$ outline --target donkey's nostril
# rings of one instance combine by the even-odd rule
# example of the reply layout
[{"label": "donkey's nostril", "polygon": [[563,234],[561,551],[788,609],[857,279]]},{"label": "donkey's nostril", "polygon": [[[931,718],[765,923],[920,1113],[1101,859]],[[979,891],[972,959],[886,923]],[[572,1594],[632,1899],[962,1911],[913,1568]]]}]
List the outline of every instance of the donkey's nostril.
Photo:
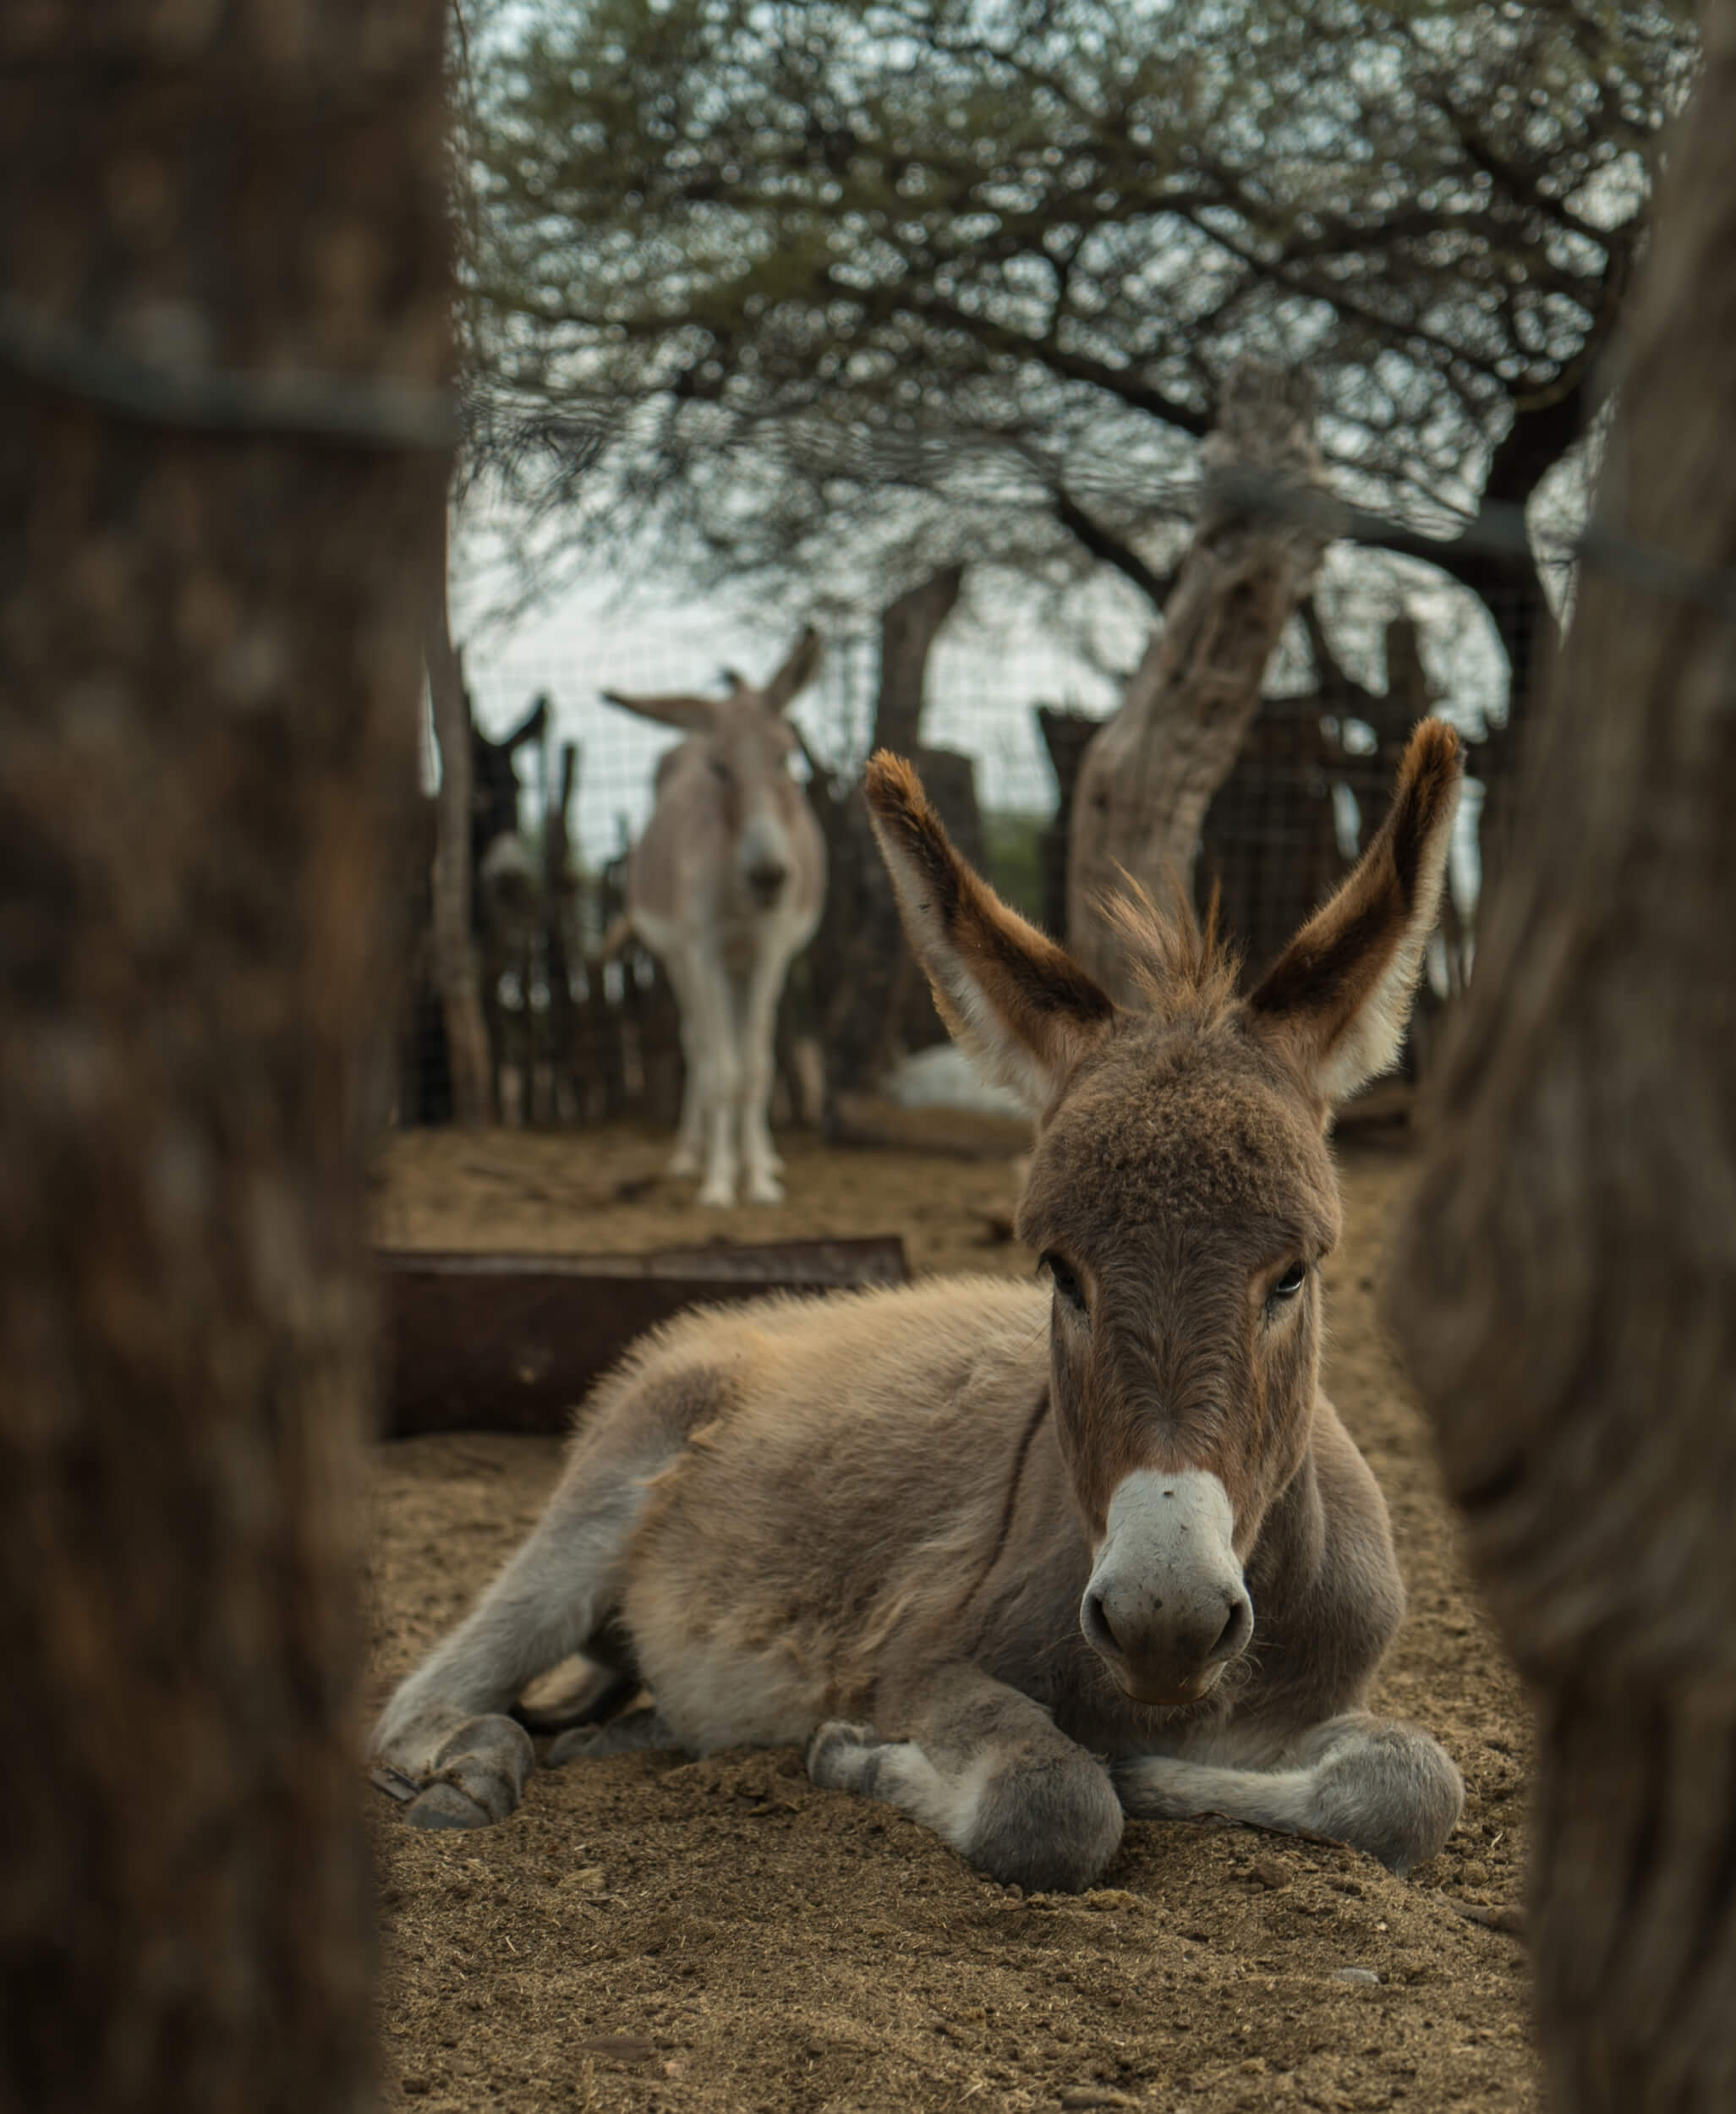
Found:
[{"label": "donkey's nostril", "polygon": [[1106,1612],[1103,1597],[1099,1593],[1087,1593],[1084,1603],[1085,1625],[1088,1639],[1098,1647],[1119,1652],[1121,1647]]},{"label": "donkey's nostril", "polygon": [[1207,1664],[1215,1664],[1237,1655],[1244,1647],[1251,1632],[1252,1620],[1251,1604],[1245,1595],[1230,1603],[1226,1621],[1207,1657]]}]

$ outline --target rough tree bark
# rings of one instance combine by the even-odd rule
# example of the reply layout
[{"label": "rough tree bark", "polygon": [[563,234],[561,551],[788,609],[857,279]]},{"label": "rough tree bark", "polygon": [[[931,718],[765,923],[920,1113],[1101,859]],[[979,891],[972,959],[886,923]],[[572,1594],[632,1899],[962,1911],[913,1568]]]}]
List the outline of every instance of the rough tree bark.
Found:
[{"label": "rough tree bark", "polygon": [[359,1627],[352,1504],[372,1369],[358,1143],[377,1113],[392,990],[381,905],[406,854],[418,684],[417,607],[403,560],[437,517],[446,473],[438,397],[446,339],[440,0],[354,0],[342,9],[43,0],[0,18],[0,2108],[11,2114],[343,2114],[369,2100],[370,1942],[351,1710]]},{"label": "rough tree bark", "polygon": [[451,642],[447,593],[448,557],[443,501],[441,533],[424,577],[423,612],[424,649],[435,732],[441,755],[441,775],[437,796],[431,923],[434,973],[446,1028],[447,1061],[455,1123],[472,1129],[486,1125],[496,1109],[490,1042],[482,1007],[480,956],[475,934],[472,848],[474,797],[473,731],[461,656]]},{"label": "rough tree bark", "polygon": [[904,756],[912,756],[919,743],[927,665],[937,634],[956,604],[965,573],[962,566],[944,567],[889,605],[882,614],[880,665],[872,748],[889,748]]},{"label": "rough tree bark", "polygon": [[[829,1092],[868,1089],[876,1085],[914,1022],[931,1016],[935,1040],[945,1034],[906,946],[895,901],[874,842],[859,783],[833,790],[817,784],[814,803],[828,845],[828,890],[823,924],[808,956],[810,981]],[[967,855],[981,861],[981,827],[969,759],[923,748],[920,737],[927,667],[937,635],[959,599],[964,568],[944,568],[890,604],[882,616],[881,662],[871,750],[889,748],[928,769],[929,793]]]},{"label": "rough tree bark", "polygon": [[1716,0],[1705,14],[1706,69],[1666,174],[1599,510],[1602,522],[1694,566],[1723,568],[1721,611],[1611,565],[1587,570],[1542,751],[1528,830],[1486,923],[1470,994],[1446,1064],[1439,1125],[1401,1248],[1392,1305],[1492,1610],[1536,1695],[1540,1728],[1531,1914],[1540,2030],[1559,2106],[1579,2114],[1709,2114],[1736,2106],[1736,641],[1729,580],[1736,562],[1736,369],[1728,354],[1736,318],[1736,0]]},{"label": "rough tree bark", "polygon": [[1322,469],[1312,430],[1315,389],[1306,375],[1246,361],[1224,383],[1216,429],[1202,446],[1206,475],[1199,523],[1164,615],[1119,710],[1089,745],[1076,784],[1069,851],[1068,939],[1074,955],[1107,989],[1122,994],[1120,946],[1098,906],[1122,885],[1124,871],[1164,901],[1175,885],[1191,894],[1202,820],[1213,794],[1229,774],[1259,704],[1261,682],[1273,649],[1317,571],[1327,539],[1317,523],[1246,511],[1226,498],[1213,479],[1227,472],[1255,470],[1302,484],[1317,483]]}]

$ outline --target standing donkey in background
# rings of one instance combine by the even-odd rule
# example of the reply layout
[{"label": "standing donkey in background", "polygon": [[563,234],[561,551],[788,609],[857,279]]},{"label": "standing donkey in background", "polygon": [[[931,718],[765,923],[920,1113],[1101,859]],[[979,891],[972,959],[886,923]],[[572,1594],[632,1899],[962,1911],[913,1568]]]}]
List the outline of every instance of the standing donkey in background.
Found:
[{"label": "standing donkey in background", "polygon": [[1370,1716],[1366,1698],[1404,1603],[1385,1506],[1369,1469],[1318,1387],[1323,1262],[1337,1241],[1340,1208],[1324,1134],[1334,1104],[1395,1060],[1439,897],[1461,771],[1454,731],[1426,720],[1410,742],[1392,809],[1351,874],[1246,1000],[1210,933],[1166,923],[1141,899],[1120,912],[1142,997],[1122,1010],[1062,950],[1007,910],[955,853],[908,766],[883,755],[869,769],[868,797],[910,935],[952,1030],[1027,1102],[1039,1125],[1019,1231],[1040,1253],[1049,1289],[971,1278],[693,1316],[654,1334],[594,1393],[545,1518],[467,1619],[398,1690],[375,1733],[420,1824],[463,1827],[502,1817],[519,1799],[534,1753],[514,1702],[534,1676],[577,1651],[615,1670],[614,1707],[643,1684],[652,1705],[561,1733],[544,1761],[636,1747],[805,1742],[813,1781],[888,1800],[933,1827],[995,1879],[1042,1889],[1090,1886],[1116,1850],[1125,1812],[1175,1819],[1208,1810],[1263,1826],[1341,1837],[1402,1872],[1439,1850],[1461,1810],[1459,1772],[1428,1734]]},{"label": "standing donkey in background", "polygon": [[736,1202],[738,1164],[745,1174],[747,1201],[770,1204],[783,1200],[768,1122],[777,1006],[789,964],[817,930],[824,903],[826,855],[820,829],[786,764],[799,740],[782,715],[819,667],[821,641],[810,628],[763,690],[731,674],[730,694],[716,701],[695,695],[631,696],[605,692],[606,701],[688,735],[658,764],[654,810],[628,863],[627,922],[667,972],[679,1008],[686,1077],[672,1175],[703,1174],[700,1203],[726,1208]]}]

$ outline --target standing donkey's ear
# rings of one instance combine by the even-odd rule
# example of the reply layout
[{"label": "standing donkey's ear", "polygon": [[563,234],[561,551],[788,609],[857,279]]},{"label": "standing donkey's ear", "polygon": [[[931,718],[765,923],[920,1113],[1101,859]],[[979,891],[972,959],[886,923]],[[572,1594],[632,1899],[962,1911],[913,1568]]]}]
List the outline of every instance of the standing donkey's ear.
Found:
[{"label": "standing donkey's ear", "polygon": [[1438,915],[1462,772],[1458,736],[1441,720],[1425,720],[1416,729],[1404,758],[1389,812],[1344,884],[1297,934],[1249,999],[1251,1012],[1269,1038],[1287,1051],[1323,1103],[1335,1104],[1397,1062],[1426,947]]},{"label": "standing donkey's ear", "polygon": [[762,698],[767,709],[781,714],[817,673],[823,651],[823,642],[819,632],[810,626],[804,631],[789,655],[765,687]]},{"label": "standing donkey's ear", "polygon": [[712,703],[702,697],[690,694],[633,695],[605,691],[601,693],[605,702],[660,724],[674,726],[687,733],[705,733],[715,724]]},{"label": "standing donkey's ear", "polygon": [[906,932],[932,987],[937,1007],[952,1033],[1000,1082],[1017,1093],[1033,1115],[1041,1113],[1074,1060],[1109,1028],[1114,1010],[1109,999],[1061,949],[1007,907],[953,849],[911,765],[883,750],[867,767],[866,795],[876,836],[895,887]]}]

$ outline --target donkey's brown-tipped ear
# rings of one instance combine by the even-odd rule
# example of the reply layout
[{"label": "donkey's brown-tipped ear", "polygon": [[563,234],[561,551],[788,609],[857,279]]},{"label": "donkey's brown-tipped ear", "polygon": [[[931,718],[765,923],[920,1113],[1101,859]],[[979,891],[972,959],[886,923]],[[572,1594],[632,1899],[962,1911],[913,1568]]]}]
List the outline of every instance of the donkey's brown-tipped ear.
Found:
[{"label": "donkey's brown-tipped ear", "polygon": [[1399,1054],[1425,950],[1438,915],[1463,768],[1457,734],[1443,721],[1426,719],[1415,730],[1401,765],[1395,794],[1388,814],[1345,883],[1298,934],[1249,999],[1253,1017],[1290,1055],[1323,1100],[1333,1105],[1395,1063]]},{"label": "donkey's brown-tipped ear", "polygon": [[660,724],[673,726],[689,733],[707,732],[715,724],[712,704],[704,698],[692,694],[631,695],[606,691],[600,693],[605,702]]},{"label": "donkey's brown-tipped ear", "polygon": [[767,684],[762,696],[767,709],[781,714],[817,674],[823,652],[823,642],[818,631],[810,626],[805,629],[786,660]]},{"label": "donkey's brown-tipped ear", "polygon": [[954,850],[912,768],[901,759],[881,751],[867,767],[866,793],[874,830],[895,887],[905,928],[949,1028],[992,1076],[1019,1095],[1033,1115],[1041,1113],[1073,1062],[1109,1028],[1114,1011],[1111,1000],[1059,947],[1007,907]]}]

